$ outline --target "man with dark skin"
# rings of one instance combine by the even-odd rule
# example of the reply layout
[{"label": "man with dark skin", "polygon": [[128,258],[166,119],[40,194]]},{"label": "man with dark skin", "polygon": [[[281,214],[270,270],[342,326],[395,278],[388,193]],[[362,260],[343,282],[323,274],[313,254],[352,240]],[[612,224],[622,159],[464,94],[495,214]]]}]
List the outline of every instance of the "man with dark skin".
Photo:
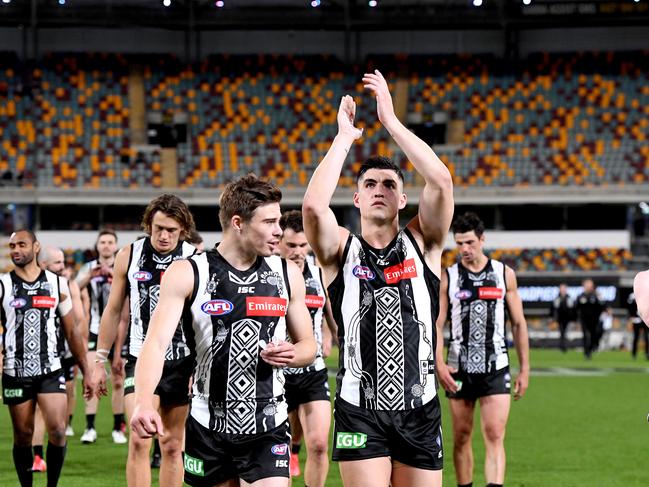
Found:
[{"label": "man with dark skin", "polygon": [[57,485],[63,464],[66,444],[67,402],[65,382],[58,345],[57,320],[58,316],[73,354],[84,376],[84,397],[90,397],[95,391],[90,377],[85,346],[78,329],[78,324],[74,314],[67,281],[48,271],[39,269],[36,258],[41,246],[32,231],[20,230],[11,235],[9,244],[11,259],[15,266],[14,270],[0,277],[0,302],[2,306],[2,325],[4,329],[4,353],[2,381],[4,402],[9,406],[14,435],[13,457],[21,487],[32,486],[32,442],[35,409],[37,402],[43,414],[49,438],[46,458],[49,465],[47,472],[49,486]]}]

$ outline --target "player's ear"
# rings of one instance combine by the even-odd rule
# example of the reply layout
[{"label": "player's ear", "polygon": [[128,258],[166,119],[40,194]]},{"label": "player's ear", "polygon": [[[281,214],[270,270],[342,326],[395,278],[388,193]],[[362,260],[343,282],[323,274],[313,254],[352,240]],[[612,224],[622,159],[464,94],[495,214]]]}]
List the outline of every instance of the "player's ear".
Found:
[{"label": "player's ear", "polygon": [[407,203],[407,195],[404,193],[402,193],[400,197],[399,205],[399,209],[401,210],[404,209]]},{"label": "player's ear", "polygon": [[242,228],[242,222],[243,224],[242,218],[238,215],[233,215],[230,221],[232,229],[233,228],[237,233],[241,232]]},{"label": "player's ear", "polygon": [[360,208],[359,198],[359,194],[358,192],[354,192],[353,199],[353,203],[356,208]]},{"label": "player's ear", "polygon": [[33,248],[34,254],[39,254],[41,250],[41,246],[39,241],[34,241]]}]

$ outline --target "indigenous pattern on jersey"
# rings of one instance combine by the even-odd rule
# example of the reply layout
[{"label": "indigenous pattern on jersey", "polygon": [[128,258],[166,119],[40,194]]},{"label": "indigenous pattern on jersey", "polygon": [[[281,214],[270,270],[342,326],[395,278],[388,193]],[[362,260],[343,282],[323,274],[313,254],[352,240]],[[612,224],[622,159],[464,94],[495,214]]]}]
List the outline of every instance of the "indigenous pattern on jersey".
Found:
[{"label": "indigenous pattern on jersey", "polygon": [[260,352],[268,343],[286,340],[286,316],[290,293],[286,261],[278,257],[259,257],[254,265],[246,271],[240,271],[231,266],[215,249],[195,256],[189,259],[194,269],[195,285],[192,298],[184,310],[183,323],[189,347],[196,356],[195,362],[191,416],[204,427],[221,433],[240,434],[253,434],[270,431],[287,420],[287,408],[284,398],[284,369],[273,367],[261,359]]},{"label": "indigenous pattern on jersey", "polygon": [[[165,271],[173,261],[189,257],[195,253],[195,247],[181,240],[174,250],[166,254],[160,254],[153,247],[148,236],[134,242],[131,246],[131,252],[128,270],[128,291],[130,299],[130,323],[127,341],[129,356],[138,357],[144,341],[151,317],[158,303],[161,279]],[[180,323],[165,354],[165,360],[177,360],[189,356],[189,350]]]},{"label": "indigenous pattern on jersey", "polygon": [[489,259],[484,268],[478,272],[469,271],[461,263],[457,263],[447,269],[448,281],[448,296],[452,327],[448,355],[448,364],[469,373],[490,373],[504,368],[509,364],[505,329],[505,298],[506,292],[505,267],[501,262]]},{"label": "indigenous pattern on jersey", "polygon": [[[90,278],[87,287],[90,299],[90,317],[89,332],[98,335],[101,318],[109,297],[112,280],[111,276],[98,275]],[[80,269],[79,274],[90,274],[95,267],[101,266],[98,260],[94,260],[87,263]]]},{"label": "indigenous pattern on jersey", "polygon": [[306,304],[311,316],[313,331],[317,346],[317,350],[315,359],[313,363],[306,367],[300,368],[284,368],[284,374],[297,374],[322,370],[326,368],[323,357],[322,346],[322,328],[323,324],[324,308],[326,300],[326,295],[320,268],[308,260],[306,260],[304,266],[303,276],[305,280],[306,292]]},{"label": "indigenous pattern on jersey", "polygon": [[355,406],[375,410],[394,411],[414,409],[428,403],[436,397],[436,382],[434,374],[436,333],[435,323],[439,309],[439,279],[425,263],[423,255],[410,231],[405,229],[384,249],[374,249],[359,236],[350,235],[345,248],[339,273],[329,287],[333,313],[338,326],[340,349],[339,370],[337,378],[337,397]]},{"label": "indigenous pattern on jersey", "polygon": [[34,377],[48,374],[61,368],[61,360],[59,349],[59,325],[57,309],[60,302],[60,285],[58,275],[44,270],[34,282],[25,282],[13,271],[0,277],[1,320],[4,325],[4,362],[3,373],[13,377]]}]

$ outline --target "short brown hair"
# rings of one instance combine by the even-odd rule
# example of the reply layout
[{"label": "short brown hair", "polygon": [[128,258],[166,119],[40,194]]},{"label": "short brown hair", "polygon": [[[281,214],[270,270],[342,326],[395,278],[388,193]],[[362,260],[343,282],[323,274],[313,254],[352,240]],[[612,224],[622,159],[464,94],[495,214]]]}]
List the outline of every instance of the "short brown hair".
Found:
[{"label": "short brown hair", "polygon": [[112,229],[107,228],[99,231],[97,239],[98,241],[102,236],[107,235],[113,236],[116,242],[118,240],[116,232]]},{"label": "short brown hair", "polygon": [[290,229],[297,233],[304,232],[302,212],[298,210],[292,210],[283,213],[280,219],[279,223],[282,230]]},{"label": "short brown hair", "polygon": [[159,211],[163,213],[167,216],[174,219],[181,225],[183,238],[195,231],[195,224],[193,216],[185,202],[178,197],[172,194],[162,194],[150,202],[144,212],[141,223],[141,227],[149,236],[151,233],[151,226],[154,215]]},{"label": "short brown hair", "polygon": [[280,203],[282,196],[281,190],[274,184],[258,178],[251,173],[227,184],[224,189],[219,201],[219,220],[224,231],[227,228],[232,217],[236,215],[240,216],[243,221],[249,221],[252,217],[255,210],[259,207],[272,203]]}]

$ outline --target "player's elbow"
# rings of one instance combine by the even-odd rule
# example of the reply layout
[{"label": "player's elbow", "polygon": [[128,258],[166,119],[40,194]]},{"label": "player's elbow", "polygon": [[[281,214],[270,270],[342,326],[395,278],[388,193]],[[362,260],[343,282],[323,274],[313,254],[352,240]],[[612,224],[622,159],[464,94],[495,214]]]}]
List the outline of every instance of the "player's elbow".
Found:
[{"label": "player's elbow", "polygon": [[328,209],[328,203],[323,201],[319,198],[312,191],[308,191],[305,195],[302,207],[303,219],[306,223],[310,219],[317,219],[322,213]]}]

